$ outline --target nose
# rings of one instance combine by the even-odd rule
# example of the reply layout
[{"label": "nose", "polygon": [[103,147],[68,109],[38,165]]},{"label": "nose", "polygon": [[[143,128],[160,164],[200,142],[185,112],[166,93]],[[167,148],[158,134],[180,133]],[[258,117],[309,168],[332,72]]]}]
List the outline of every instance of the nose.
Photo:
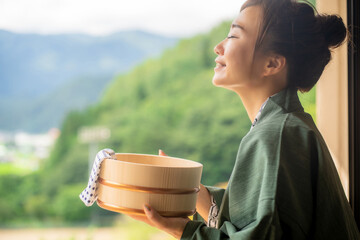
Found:
[{"label": "nose", "polygon": [[221,41],[221,42],[217,44],[214,48],[214,52],[218,55],[223,55],[224,51],[223,46],[223,41]]}]

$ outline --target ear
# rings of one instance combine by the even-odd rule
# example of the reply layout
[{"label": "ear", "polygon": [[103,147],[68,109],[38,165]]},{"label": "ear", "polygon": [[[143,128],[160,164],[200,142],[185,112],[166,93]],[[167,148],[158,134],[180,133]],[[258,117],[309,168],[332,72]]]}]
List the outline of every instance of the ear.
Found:
[{"label": "ear", "polygon": [[284,69],[285,69],[286,63],[286,59],[284,56],[278,55],[272,55],[268,57],[267,58],[265,63],[264,76],[268,76],[275,75],[279,73]]}]

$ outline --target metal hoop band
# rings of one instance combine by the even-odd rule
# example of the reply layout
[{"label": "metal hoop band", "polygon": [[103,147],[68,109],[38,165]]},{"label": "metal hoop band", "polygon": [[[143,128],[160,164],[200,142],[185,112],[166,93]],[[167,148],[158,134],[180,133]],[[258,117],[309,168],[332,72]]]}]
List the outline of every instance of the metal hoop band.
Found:
[{"label": "metal hoop band", "polygon": [[[129,215],[138,215],[142,216],[145,215],[144,211],[141,209],[137,209],[121,207],[106,203],[98,199],[97,200],[97,204],[102,208],[112,211],[122,213]],[[166,217],[182,217],[191,216],[195,214],[196,210],[196,209],[192,211],[158,211],[159,214]]]},{"label": "metal hoop band", "polygon": [[119,189],[128,190],[128,191],[145,192],[159,194],[191,194],[196,193],[200,191],[200,188],[186,189],[181,189],[161,188],[155,188],[138,186],[123,184],[116,183],[99,177],[98,179],[99,183],[107,186]]}]

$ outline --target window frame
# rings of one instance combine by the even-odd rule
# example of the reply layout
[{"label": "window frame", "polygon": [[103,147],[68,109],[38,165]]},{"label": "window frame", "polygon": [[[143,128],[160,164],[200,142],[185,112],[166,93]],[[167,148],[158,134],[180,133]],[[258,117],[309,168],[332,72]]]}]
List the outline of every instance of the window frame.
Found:
[{"label": "window frame", "polygon": [[347,20],[350,36],[350,40],[348,44],[348,80],[349,126],[349,202],[354,212],[354,216],[358,227],[360,230],[360,74],[359,70],[360,66],[360,4],[358,0],[347,0]]}]

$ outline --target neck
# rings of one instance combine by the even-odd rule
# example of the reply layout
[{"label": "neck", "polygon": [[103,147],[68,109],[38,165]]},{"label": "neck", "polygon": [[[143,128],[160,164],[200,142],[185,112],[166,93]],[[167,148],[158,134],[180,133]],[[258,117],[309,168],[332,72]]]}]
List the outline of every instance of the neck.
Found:
[{"label": "neck", "polygon": [[259,88],[252,89],[244,88],[241,89],[238,89],[234,91],[239,95],[247,112],[249,118],[251,122],[253,122],[256,116],[262,105],[266,100],[266,99],[275,94],[281,91],[282,89]]}]

